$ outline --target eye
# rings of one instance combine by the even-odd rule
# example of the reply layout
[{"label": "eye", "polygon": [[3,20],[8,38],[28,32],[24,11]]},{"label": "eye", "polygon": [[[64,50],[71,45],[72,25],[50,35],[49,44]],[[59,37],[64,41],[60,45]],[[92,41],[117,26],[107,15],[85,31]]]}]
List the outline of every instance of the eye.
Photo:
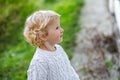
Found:
[{"label": "eye", "polygon": [[58,27],[57,25],[56,30],[60,28]]}]

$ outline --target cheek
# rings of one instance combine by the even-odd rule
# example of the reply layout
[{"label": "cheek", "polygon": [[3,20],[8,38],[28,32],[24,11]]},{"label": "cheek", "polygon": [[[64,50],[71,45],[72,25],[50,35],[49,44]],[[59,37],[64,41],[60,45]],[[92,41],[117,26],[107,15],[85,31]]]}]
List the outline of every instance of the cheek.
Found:
[{"label": "cheek", "polygon": [[49,35],[52,36],[59,36],[59,32],[57,31],[50,31]]},{"label": "cheek", "polygon": [[60,35],[60,31],[58,30],[54,30],[52,29],[48,31],[48,36],[55,37],[59,37]]},{"label": "cheek", "polygon": [[50,38],[55,40],[59,38],[60,38],[60,36],[59,32],[51,32],[51,34],[49,36]]},{"label": "cheek", "polygon": [[57,39],[61,36],[57,33],[53,33],[51,36],[52,38]]}]

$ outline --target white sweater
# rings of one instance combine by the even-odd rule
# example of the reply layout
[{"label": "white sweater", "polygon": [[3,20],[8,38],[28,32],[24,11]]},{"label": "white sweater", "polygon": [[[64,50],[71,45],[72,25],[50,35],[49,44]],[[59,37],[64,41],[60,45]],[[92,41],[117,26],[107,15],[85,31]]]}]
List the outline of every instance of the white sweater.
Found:
[{"label": "white sweater", "polygon": [[30,64],[28,71],[28,80],[80,80],[79,77],[71,65],[69,60],[65,52],[61,46],[57,45],[56,46],[56,51],[49,51],[43,50],[39,48],[37,48],[37,49]]}]

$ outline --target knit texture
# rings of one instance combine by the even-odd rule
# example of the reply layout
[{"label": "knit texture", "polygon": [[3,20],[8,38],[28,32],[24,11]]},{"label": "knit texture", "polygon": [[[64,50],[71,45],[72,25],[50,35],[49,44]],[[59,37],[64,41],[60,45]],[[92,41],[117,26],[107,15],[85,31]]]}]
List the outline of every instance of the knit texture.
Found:
[{"label": "knit texture", "polygon": [[56,50],[54,51],[49,51],[43,50],[39,48],[38,47],[31,61],[28,71],[28,80],[80,80],[79,77],[71,65],[69,60],[68,57],[63,49],[60,45],[56,45]]}]

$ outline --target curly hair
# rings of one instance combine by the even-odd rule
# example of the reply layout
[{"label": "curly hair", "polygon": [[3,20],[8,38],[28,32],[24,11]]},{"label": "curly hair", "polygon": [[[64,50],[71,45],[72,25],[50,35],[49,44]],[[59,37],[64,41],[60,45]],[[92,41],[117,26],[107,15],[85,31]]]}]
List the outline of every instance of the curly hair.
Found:
[{"label": "curly hair", "polygon": [[37,11],[35,12],[27,18],[25,24],[25,28],[23,34],[27,42],[34,46],[37,46],[35,45],[40,46],[38,45],[42,44],[42,40],[38,37],[38,34],[42,31],[43,33],[44,31],[47,36],[47,31],[45,29],[48,25],[49,27],[49,23],[54,20],[55,20],[56,17],[60,17],[61,16],[57,13],[53,11],[49,10],[43,10],[45,11],[41,10],[39,11]]}]

